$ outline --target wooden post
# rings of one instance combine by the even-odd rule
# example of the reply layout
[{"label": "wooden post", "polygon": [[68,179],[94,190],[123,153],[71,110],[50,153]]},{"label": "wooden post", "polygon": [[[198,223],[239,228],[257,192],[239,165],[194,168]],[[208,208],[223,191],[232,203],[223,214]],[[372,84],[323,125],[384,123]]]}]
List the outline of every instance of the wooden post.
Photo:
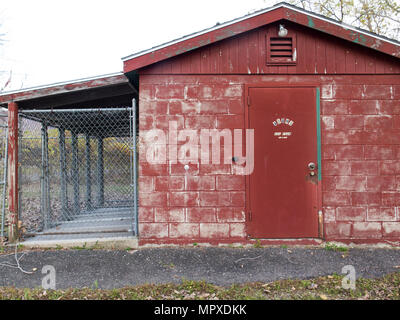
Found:
[{"label": "wooden post", "polygon": [[8,141],[8,171],[9,169],[8,178],[8,237],[10,242],[14,242],[18,240],[18,105],[14,102],[10,102],[8,105],[8,128],[9,132]]}]

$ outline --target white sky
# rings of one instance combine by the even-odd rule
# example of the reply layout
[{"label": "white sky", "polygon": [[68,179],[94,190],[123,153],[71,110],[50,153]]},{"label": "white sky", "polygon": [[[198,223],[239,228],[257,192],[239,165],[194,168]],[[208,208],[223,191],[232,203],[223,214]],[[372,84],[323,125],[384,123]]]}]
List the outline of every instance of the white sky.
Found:
[{"label": "white sky", "polygon": [[6,90],[16,89],[121,71],[122,67],[121,58],[139,51],[212,26],[218,22],[222,22],[242,16],[254,10],[270,6],[279,1],[271,0],[167,0],[137,0],[133,1],[121,0],[70,0],[66,1],[56,0],[0,0],[0,34],[4,32],[6,41],[0,48],[0,86],[8,79],[10,70],[12,70],[12,81]]}]

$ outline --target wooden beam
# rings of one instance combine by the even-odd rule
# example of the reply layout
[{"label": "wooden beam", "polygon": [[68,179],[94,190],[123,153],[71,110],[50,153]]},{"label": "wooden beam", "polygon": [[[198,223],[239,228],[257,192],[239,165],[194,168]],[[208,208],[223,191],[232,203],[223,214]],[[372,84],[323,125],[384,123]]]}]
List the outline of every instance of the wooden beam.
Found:
[{"label": "wooden beam", "polygon": [[9,169],[8,178],[8,234],[9,242],[14,242],[18,240],[18,105],[14,102],[10,102],[8,105],[8,129],[9,133],[8,138],[8,171]]}]

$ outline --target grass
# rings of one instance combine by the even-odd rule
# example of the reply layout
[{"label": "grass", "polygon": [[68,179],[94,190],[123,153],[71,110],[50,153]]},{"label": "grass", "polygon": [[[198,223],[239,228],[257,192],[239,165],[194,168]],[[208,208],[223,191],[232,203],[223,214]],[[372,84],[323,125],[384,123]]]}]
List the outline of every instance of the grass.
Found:
[{"label": "grass", "polygon": [[156,285],[148,284],[139,286],[108,290],[100,290],[97,280],[91,288],[59,290],[27,289],[21,289],[6,287],[0,287],[0,299],[27,300],[71,300],[75,299],[86,300],[176,300],[184,299],[209,300],[260,300],[269,299],[310,300],[329,300],[333,299],[348,300],[400,300],[400,271],[378,279],[358,279],[356,283],[356,290],[343,289],[341,285],[343,276],[335,274],[324,277],[305,280],[282,280],[269,283],[252,283],[223,287],[210,284],[203,281],[190,281],[183,279],[180,284],[170,284]]},{"label": "grass", "polygon": [[262,245],[260,240],[258,239],[257,239],[254,244],[253,247],[256,248],[262,248]]},{"label": "grass", "polygon": [[340,246],[333,243],[328,243],[330,242],[326,243],[324,249],[330,251],[331,251],[348,252],[349,248],[347,247]]}]

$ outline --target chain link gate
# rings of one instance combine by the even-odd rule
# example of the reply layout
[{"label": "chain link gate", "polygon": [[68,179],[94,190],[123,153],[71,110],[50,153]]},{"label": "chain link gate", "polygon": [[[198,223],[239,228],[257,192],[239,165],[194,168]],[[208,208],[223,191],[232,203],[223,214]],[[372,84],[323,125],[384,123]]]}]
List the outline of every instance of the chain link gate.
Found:
[{"label": "chain link gate", "polygon": [[75,234],[94,234],[107,233],[120,234],[128,232],[132,235],[136,233],[136,222],[134,206],[136,188],[134,188],[134,144],[135,138],[134,107],[122,108],[41,110],[23,110],[19,112],[20,137],[19,141],[20,199],[19,212],[25,234],[46,234],[50,235]]}]

